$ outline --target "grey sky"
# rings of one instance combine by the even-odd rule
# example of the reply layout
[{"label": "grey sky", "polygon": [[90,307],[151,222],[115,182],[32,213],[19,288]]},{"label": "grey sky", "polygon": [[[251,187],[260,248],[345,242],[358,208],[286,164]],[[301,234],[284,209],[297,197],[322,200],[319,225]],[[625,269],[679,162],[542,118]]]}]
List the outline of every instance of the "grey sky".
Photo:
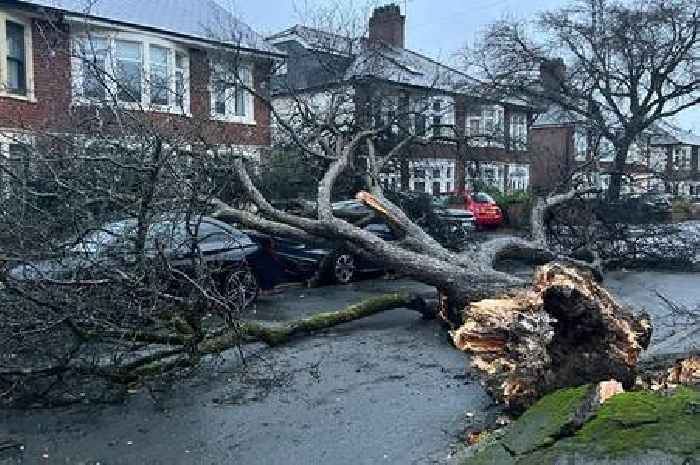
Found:
[{"label": "grey sky", "polygon": [[[406,34],[407,47],[424,53],[431,57],[447,62],[453,62],[456,53],[466,42],[471,41],[483,26],[505,16],[519,18],[525,18],[540,11],[566,4],[566,0],[396,0],[407,15]],[[277,32],[290,26],[302,22],[307,15],[305,11],[313,11],[320,7],[350,6],[360,10],[368,11],[370,3],[391,3],[373,0],[220,0],[235,9],[237,14],[255,30],[266,35]],[[686,112],[675,121],[680,125],[700,134],[700,108]]]}]

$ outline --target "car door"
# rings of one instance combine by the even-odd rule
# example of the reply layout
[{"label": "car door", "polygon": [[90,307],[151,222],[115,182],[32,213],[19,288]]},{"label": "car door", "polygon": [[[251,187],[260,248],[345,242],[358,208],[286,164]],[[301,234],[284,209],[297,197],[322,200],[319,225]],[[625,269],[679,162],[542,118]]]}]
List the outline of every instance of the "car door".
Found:
[{"label": "car door", "polygon": [[289,277],[289,279],[305,279],[313,275],[319,267],[321,261],[330,251],[315,247],[292,238],[277,236],[273,238],[272,252],[279,261],[284,271]]}]

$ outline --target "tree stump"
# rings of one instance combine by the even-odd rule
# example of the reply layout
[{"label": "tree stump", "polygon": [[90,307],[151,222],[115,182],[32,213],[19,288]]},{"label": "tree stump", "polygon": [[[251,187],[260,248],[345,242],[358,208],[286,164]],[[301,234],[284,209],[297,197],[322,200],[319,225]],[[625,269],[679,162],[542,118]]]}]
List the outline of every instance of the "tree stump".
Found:
[{"label": "tree stump", "polygon": [[652,329],[648,315],[636,315],[619,303],[588,274],[557,264],[551,264],[538,269],[531,289],[508,297],[481,301],[469,305],[464,311],[464,325],[451,333],[456,348],[472,354],[472,364],[483,377],[485,385],[492,395],[512,410],[519,411],[527,407],[545,394],[560,388],[616,379],[628,387],[634,383],[639,355],[649,344]]}]

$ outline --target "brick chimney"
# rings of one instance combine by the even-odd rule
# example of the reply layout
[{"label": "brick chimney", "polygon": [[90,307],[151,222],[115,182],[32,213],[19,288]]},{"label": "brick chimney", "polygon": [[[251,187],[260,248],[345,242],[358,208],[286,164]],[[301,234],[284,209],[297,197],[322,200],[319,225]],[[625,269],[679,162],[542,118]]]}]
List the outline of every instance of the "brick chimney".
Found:
[{"label": "brick chimney", "polygon": [[546,60],[540,64],[540,79],[543,89],[551,93],[561,93],[566,85],[566,80],[567,70],[566,65],[561,57],[556,59]]},{"label": "brick chimney", "polygon": [[369,38],[370,42],[381,42],[396,47],[405,48],[405,16],[401,14],[400,7],[395,4],[390,4],[382,7],[375,8],[369,22]]}]

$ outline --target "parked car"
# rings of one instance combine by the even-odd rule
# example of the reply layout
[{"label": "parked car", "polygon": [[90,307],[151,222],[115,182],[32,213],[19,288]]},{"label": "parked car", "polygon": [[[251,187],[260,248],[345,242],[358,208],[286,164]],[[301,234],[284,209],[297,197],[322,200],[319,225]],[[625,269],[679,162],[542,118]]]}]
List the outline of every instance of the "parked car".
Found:
[{"label": "parked car", "polygon": [[504,217],[502,211],[495,201],[489,194],[482,192],[466,193],[465,198],[465,207],[474,214],[477,225],[483,227],[495,227],[499,226],[503,223]]},{"label": "parked car", "polygon": [[452,232],[458,232],[466,236],[476,229],[476,220],[474,215],[470,210],[450,208],[445,208],[443,209],[437,209],[436,212],[438,216],[449,224]]},{"label": "parked car", "polygon": [[[357,278],[361,274],[384,271],[383,265],[361,256],[356,255],[342,247],[333,250],[317,247],[289,237],[273,236],[256,231],[246,231],[253,241],[258,244],[261,250],[260,257],[252,263],[256,274],[259,278],[261,287],[267,289],[286,282],[298,282],[312,280],[329,283],[348,284]],[[364,226],[365,229],[388,241],[394,240],[395,236],[386,223],[376,222]]]},{"label": "parked car", "polygon": [[[251,265],[259,256],[260,247],[252,241],[250,237],[227,224],[208,217],[197,217],[190,220],[189,224],[182,219],[168,219],[164,217],[150,224],[146,234],[144,252],[146,259],[152,261],[165,258],[171,267],[193,276],[195,263],[208,265],[224,298],[235,298],[246,306],[256,299],[259,289],[258,278]],[[61,282],[91,280],[113,276],[114,269],[127,270],[137,262],[134,248],[137,226],[136,219],[127,219],[104,225],[68,242],[57,255],[44,260],[25,263],[9,270],[9,277],[18,282]],[[170,277],[172,286],[181,285],[183,281]]]},{"label": "parked car", "polygon": [[475,192],[463,191],[440,194],[434,197],[434,204],[438,207],[457,209],[464,209],[470,211],[474,216],[476,225],[482,227],[493,227],[500,226],[504,220],[504,216],[502,211],[493,198],[488,194],[484,192]]}]

